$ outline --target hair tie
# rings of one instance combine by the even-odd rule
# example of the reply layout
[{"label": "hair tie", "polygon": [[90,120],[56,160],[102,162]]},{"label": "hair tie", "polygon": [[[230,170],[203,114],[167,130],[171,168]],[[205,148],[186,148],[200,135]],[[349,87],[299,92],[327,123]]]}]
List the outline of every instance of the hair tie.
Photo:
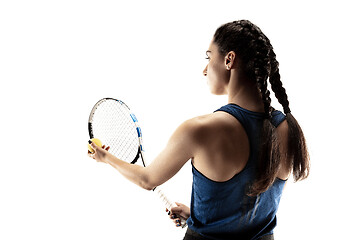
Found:
[{"label": "hair tie", "polygon": [[287,105],[287,107],[284,107],[284,112],[285,114],[290,113],[291,113],[290,109]]}]

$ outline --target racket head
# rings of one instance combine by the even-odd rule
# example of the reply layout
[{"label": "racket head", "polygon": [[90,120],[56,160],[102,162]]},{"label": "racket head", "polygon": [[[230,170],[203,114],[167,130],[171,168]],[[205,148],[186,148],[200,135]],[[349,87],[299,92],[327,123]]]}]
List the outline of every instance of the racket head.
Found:
[{"label": "racket head", "polygon": [[97,102],[91,110],[88,122],[89,139],[96,138],[101,140],[103,144],[110,147],[109,152],[113,155],[122,160],[131,163],[135,163],[140,156],[142,161],[142,163],[145,167],[145,163],[143,158],[142,135],[141,129],[138,123],[136,116],[131,112],[129,107],[122,101],[114,98],[103,98]]}]

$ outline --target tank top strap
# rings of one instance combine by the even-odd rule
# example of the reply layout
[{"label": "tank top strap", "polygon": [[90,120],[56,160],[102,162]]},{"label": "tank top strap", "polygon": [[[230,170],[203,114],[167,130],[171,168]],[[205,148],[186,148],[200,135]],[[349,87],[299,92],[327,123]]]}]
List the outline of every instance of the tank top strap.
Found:
[{"label": "tank top strap", "polygon": [[[243,125],[245,129],[247,128],[249,124],[252,125],[254,120],[255,121],[264,120],[266,116],[265,117],[265,113],[256,112],[248,110],[237,105],[232,103],[225,105],[213,112],[222,111],[227,112],[233,116]],[[272,113],[271,123],[276,127],[278,127],[280,123],[286,119],[286,115],[285,115],[280,111],[275,109]]]}]

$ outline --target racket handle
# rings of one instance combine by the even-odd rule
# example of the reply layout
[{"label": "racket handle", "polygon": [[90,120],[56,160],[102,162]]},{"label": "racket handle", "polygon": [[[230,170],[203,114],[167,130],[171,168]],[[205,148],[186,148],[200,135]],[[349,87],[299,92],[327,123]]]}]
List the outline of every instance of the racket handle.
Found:
[{"label": "racket handle", "polygon": [[[158,188],[160,187],[156,187],[154,190],[158,195],[160,199],[161,199],[168,210],[169,210],[169,212],[172,207],[176,207],[177,205],[169,200],[162,191],[162,190]],[[186,221],[183,217],[179,216],[178,216],[180,220],[180,224],[182,228],[185,228],[187,226]]]}]

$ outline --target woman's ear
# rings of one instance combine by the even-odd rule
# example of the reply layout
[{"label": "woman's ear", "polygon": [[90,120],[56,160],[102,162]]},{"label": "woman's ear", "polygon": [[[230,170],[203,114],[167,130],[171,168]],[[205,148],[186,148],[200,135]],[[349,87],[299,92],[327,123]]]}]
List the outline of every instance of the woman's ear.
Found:
[{"label": "woman's ear", "polygon": [[225,57],[225,65],[227,70],[230,70],[234,65],[234,63],[236,55],[234,51],[230,51]]}]

